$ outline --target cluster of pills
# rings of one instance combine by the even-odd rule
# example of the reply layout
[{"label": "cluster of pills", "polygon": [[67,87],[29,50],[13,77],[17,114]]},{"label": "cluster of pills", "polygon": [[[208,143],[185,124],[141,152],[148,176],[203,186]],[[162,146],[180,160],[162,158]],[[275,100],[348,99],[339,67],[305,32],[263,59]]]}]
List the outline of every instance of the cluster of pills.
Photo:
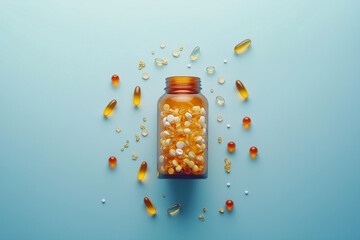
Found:
[{"label": "cluster of pills", "polygon": [[225,165],[224,168],[227,173],[230,173],[231,161],[226,158],[223,160],[225,161]]},{"label": "cluster of pills", "polygon": [[139,64],[138,69],[140,70],[146,66],[145,62],[141,61],[139,61]]},{"label": "cluster of pills", "polygon": [[159,164],[158,168],[162,174],[188,174],[201,175],[206,172],[206,140],[207,136],[206,131],[207,127],[206,122],[206,113],[205,109],[198,106],[183,106],[170,108],[170,104],[164,104],[160,115],[163,119],[159,126],[160,134]]}]

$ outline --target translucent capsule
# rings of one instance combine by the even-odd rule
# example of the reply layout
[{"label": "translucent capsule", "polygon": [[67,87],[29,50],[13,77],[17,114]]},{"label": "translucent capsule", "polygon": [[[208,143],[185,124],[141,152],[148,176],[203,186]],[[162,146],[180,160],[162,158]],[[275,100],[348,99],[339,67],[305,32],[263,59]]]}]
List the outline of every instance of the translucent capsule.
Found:
[{"label": "translucent capsule", "polygon": [[178,50],[174,50],[172,53],[173,56],[175,57],[179,57],[180,55],[180,51]]},{"label": "translucent capsule", "polygon": [[207,66],[206,68],[206,72],[209,74],[213,74],[215,71],[215,66]]},{"label": "translucent capsule", "polygon": [[248,92],[244,85],[243,84],[240,80],[237,80],[236,82],[236,86],[238,91],[243,98],[246,99],[248,98]]},{"label": "translucent capsule", "polygon": [[198,59],[200,52],[200,47],[198,46],[196,46],[192,51],[190,55],[190,60],[194,61]]},{"label": "translucent capsule", "polygon": [[105,117],[110,117],[117,103],[117,102],[114,98],[107,106],[104,110],[104,112],[103,113]]},{"label": "translucent capsule", "polygon": [[141,132],[141,133],[145,138],[148,134],[148,131],[145,129],[144,128]]},{"label": "translucent capsule", "polygon": [[164,62],[165,61],[161,58],[155,58],[155,61],[156,65],[160,67],[163,66]]},{"label": "translucent capsule", "polygon": [[161,43],[160,46],[161,48],[165,48],[166,46],[166,44],[165,43]]},{"label": "translucent capsule", "polygon": [[133,101],[133,103],[136,107],[139,106],[141,99],[141,88],[138,86],[136,86],[134,90]]},{"label": "translucent capsule", "polygon": [[149,198],[147,197],[144,198],[144,203],[148,211],[152,216],[156,214],[156,210],[153,204]]},{"label": "translucent capsule", "polygon": [[226,206],[228,211],[231,211],[234,205],[234,202],[231,200],[227,200],[225,204]]},{"label": "translucent capsule", "polygon": [[119,82],[120,79],[118,75],[114,74],[111,79],[114,86],[117,86]]},{"label": "translucent capsule", "polygon": [[168,214],[173,215],[177,214],[180,210],[180,206],[182,206],[178,203],[176,203],[172,205],[167,209]]},{"label": "translucent capsule", "polygon": [[115,168],[116,163],[117,161],[116,157],[112,156],[108,159],[108,160],[111,168]]},{"label": "translucent capsule", "polygon": [[147,162],[145,161],[143,161],[140,166],[138,173],[138,180],[142,181],[144,178],[146,174],[147,170]]},{"label": "translucent capsule", "polygon": [[222,122],[223,120],[223,118],[220,114],[217,118],[218,123],[219,122]]},{"label": "translucent capsule", "polygon": [[238,54],[240,54],[246,51],[250,45],[251,44],[251,40],[250,39],[246,39],[236,45],[234,48],[234,51]]},{"label": "translucent capsule", "polygon": [[145,80],[149,79],[150,76],[149,73],[146,72],[142,74],[142,78]]},{"label": "translucent capsule", "polygon": [[227,145],[227,147],[230,153],[232,153],[235,149],[236,148],[236,144],[232,141],[230,141]]},{"label": "translucent capsule", "polygon": [[252,158],[256,158],[257,152],[258,154],[258,149],[254,146],[252,146],[249,150],[250,154]]},{"label": "translucent capsule", "polygon": [[225,101],[225,99],[223,97],[219,96],[217,96],[216,99],[217,104],[220,106],[224,105]]},{"label": "translucent capsule", "polygon": [[223,77],[219,77],[218,79],[218,83],[223,84],[224,84],[225,80],[225,78]]},{"label": "translucent capsule", "polygon": [[244,117],[243,119],[243,123],[245,128],[249,128],[251,121],[252,120],[248,117]]}]

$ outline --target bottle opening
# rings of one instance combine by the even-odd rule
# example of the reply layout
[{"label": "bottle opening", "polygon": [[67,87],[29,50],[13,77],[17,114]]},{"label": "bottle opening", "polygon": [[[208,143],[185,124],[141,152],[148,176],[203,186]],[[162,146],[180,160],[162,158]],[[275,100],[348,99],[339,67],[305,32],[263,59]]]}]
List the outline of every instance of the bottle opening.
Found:
[{"label": "bottle opening", "polygon": [[165,91],[168,93],[172,94],[181,93],[194,94],[199,93],[201,89],[200,78],[191,76],[174,76],[166,78],[166,86]]}]

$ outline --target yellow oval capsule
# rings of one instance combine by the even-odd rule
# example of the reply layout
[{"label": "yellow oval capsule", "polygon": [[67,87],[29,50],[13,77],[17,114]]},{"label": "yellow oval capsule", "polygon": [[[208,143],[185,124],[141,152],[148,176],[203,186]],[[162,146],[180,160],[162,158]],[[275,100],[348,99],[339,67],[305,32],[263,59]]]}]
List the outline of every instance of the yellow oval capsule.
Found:
[{"label": "yellow oval capsule", "polygon": [[142,181],[144,178],[146,174],[147,170],[147,162],[145,161],[143,161],[140,166],[138,173],[138,180]]},{"label": "yellow oval capsule", "polygon": [[190,60],[194,61],[198,59],[200,52],[200,47],[198,46],[196,46],[192,51],[190,55]]},{"label": "yellow oval capsule", "polygon": [[237,80],[236,82],[236,86],[238,90],[238,91],[243,98],[246,99],[248,98],[248,94],[249,95],[247,90],[243,84],[240,80]]},{"label": "yellow oval capsule", "polygon": [[117,102],[114,98],[107,106],[104,110],[103,114],[104,114],[105,117],[109,117],[113,111],[117,103]]},{"label": "yellow oval capsule", "polygon": [[245,39],[234,47],[234,51],[238,54],[240,54],[246,51],[250,45],[251,44],[251,40],[249,39]]},{"label": "yellow oval capsule", "polygon": [[133,100],[133,104],[136,106],[139,106],[141,98],[141,88],[138,86],[136,86],[134,90]]},{"label": "yellow oval capsule", "polygon": [[148,211],[151,215],[155,215],[156,214],[156,210],[153,204],[148,197],[145,197],[144,199],[144,203]]},{"label": "yellow oval capsule", "polygon": [[177,214],[180,210],[180,206],[182,206],[178,203],[176,203],[172,205],[167,209],[168,214],[173,215]]}]

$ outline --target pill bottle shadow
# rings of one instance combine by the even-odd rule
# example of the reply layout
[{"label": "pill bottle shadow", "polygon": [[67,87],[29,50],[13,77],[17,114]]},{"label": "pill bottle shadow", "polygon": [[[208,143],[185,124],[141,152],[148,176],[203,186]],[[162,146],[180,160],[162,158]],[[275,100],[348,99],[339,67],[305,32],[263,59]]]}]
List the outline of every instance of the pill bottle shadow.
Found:
[{"label": "pill bottle shadow", "polygon": [[[173,180],[168,180],[167,183],[168,192],[173,198],[174,199],[178,199],[178,202],[183,206],[187,206],[192,205],[190,204],[194,202],[194,199],[198,196],[194,193],[198,192],[196,190],[198,186],[198,180],[194,179],[171,179]],[[185,209],[181,209],[182,212]]]}]

